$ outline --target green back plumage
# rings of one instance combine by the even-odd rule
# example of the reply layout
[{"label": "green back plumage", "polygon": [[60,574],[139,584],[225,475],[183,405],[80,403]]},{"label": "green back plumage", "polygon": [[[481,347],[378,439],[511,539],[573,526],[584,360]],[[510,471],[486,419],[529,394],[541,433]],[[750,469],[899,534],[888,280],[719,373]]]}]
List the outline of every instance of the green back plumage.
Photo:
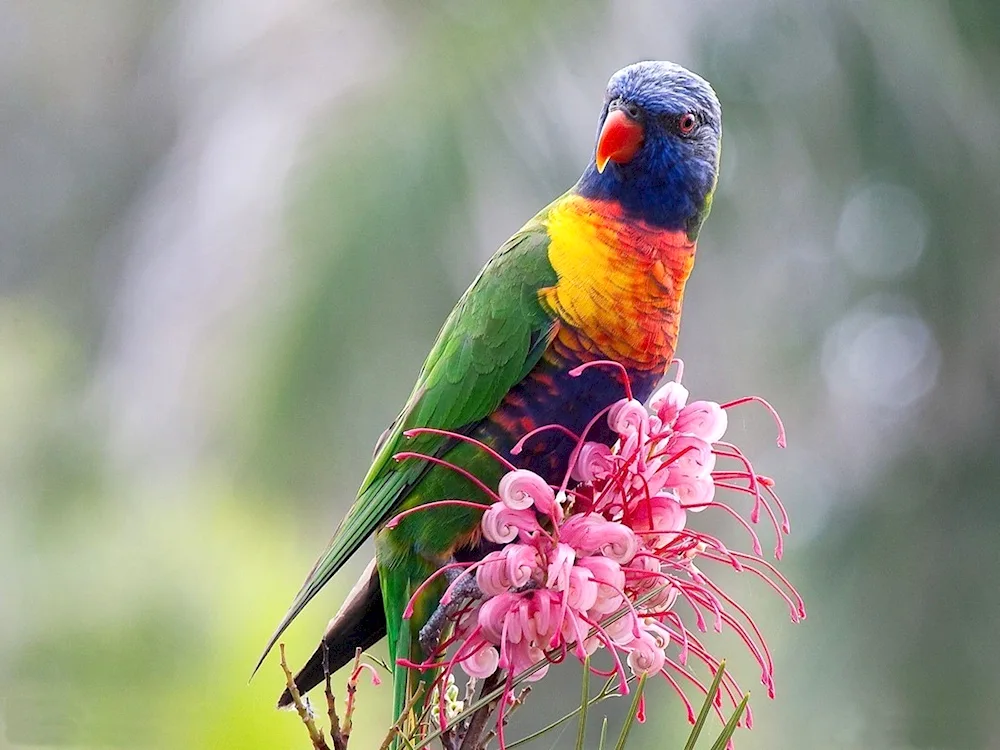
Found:
[{"label": "green back plumage", "polygon": [[[263,651],[258,667],[289,624],[380,524],[389,519],[428,472],[429,464],[417,461],[397,463],[391,458],[402,449],[440,456],[453,446],[453,440],[425,434],[408,441],[402,433],[416,426],[460,432],[467,430],[495,410],[509,390],[528,374],[541,357],[554,333],[556,322],[540,304],[538,291],[558,281],[547,257],[549,239],[543,223],[547,208],[497,251],[457,304],[443,326],[405,406],[384,437],[355,500],[327,548],[313,568]],[[395,647],[390,631],[390,648]]]}]

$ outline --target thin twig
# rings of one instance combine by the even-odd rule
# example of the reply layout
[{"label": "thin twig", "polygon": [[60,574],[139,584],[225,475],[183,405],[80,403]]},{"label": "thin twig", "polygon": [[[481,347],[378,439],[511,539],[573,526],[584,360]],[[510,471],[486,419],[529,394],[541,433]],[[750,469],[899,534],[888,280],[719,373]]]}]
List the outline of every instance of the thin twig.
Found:
[{"label": "thin twig", "polygon": [[316,727],[315,721],[312,712],[303,700],[295,682],[293,675],[287,665],[284,643],[280,643],[279,647],[280,655],[280,665],[285,674],[286,680],[286,686],[291,696],[298,715],[306,727],[313,745],[314,750],[330,750],[322,731]]},{"label": "thin twig", "polygon": [[[488,701],[471,716],[460,750],[476,750],[479,746],[479,740],[487,721],[495,706],[494,701]],[[499,670],[484,681],[480,694],[480,699],[494,691],[506,678],[505,673]]]},{"label": "thin twig", "polygon": [[525,701],[532,691],[532,686],[525,686],[511,704],[504,716],[509,716],[519,707],[524,704]]},{"label": "thin twig", "polygon": [[348,738],[341,733],[340,723],[335,704],[335,697],[332,690],[329,662],[329,648],[324,638],[321,644],[323,655],[322,662],[328,715],[330,727],[330,736],[334,746],[334,750],[347,750],[347,744]]},{"label": "thin twig", "polygon": [[[504,714],[502,718],[502,723],[505,728],[508,724],[509,718],[514,711],[525,703],[526,699],[533,689],[529,686],[524,688],[516,698],[511,703],[508,709]],[[483,738],[480,745],[476,750],[485,750],[491,741],[497,737],[498,729],[495,725]]]},{"label": "thin twig", "polygon": [[361,671],[360,667],[362,650],[359,646],[356,650],[355,659],[351,676],[347,684],[347,699],[342,732],[345,742],[349,739],[352,729],[352,722],[355,705],[355,701],[359,676]]},{"label": "thin twig", "polygon": [[[527,697],[531,692],[532,688],[529,686],[524,688],[521,692],[511,703],[508,709],[502,717],[503,727],[507,726],[511,715],[517,708],[524,704]],[[489,744],[498,735],[498,730],[495,725],[482,739],[480,745],[476,750],[484,750]]]},{"label": "thin twig", "polygon": [[477,681],[475,677],[470,677],[466,684],[466,689],[465,693],[464,704],[471,704],[475,696]]}]

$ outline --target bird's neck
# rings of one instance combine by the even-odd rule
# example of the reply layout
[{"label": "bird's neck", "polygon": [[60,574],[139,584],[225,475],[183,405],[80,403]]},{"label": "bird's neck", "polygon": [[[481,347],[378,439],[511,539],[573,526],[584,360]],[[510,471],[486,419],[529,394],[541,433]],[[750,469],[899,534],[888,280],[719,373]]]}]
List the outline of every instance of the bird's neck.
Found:
[{"label": "bird's neck", "polygon": [[657,174],[647,170],[636,170],[624,181],[620,172],[627,168],[610,162],[603,172],[598,172],[593,159],[574,188],[574,192],[590,200],[617,204],[622,212],[648,226],[686,234],[692,240],[696,239],[701,226],[708,212],[706,204],[710,205],[710,194],[699,193],[680,163]]},{"label": "bird's neck", "polygon": [[612,359],[639,370],[665,370],[675,351],[685,285],[694,264],[696,244],[685,231],[663,229],[630,218],[616,202],[591,200],[571,193],[551,206],[545,221],[550,239],[549,256],[559,282],[544,293],[545,303],[567,324],[560,343],[571,350]]}]

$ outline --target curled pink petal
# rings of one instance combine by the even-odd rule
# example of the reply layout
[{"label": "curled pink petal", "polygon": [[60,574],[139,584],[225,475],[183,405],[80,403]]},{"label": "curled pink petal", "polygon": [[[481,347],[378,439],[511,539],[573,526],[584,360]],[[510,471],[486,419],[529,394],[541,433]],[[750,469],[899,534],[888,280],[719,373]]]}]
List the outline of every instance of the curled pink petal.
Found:
[{"label": "curled pink petal", "polygon": [[504,625],[507,643],[512,644],[533,641],[534,633],[532,626],[531,614],[532,604],[531,599],[519,592],[515,602],[505,616]]},{"label": "curled pink petal", "polygon": [[609,522],[602,533],[604,541],[600,549],[605,556],[621,564],[626,564],[633,559],[639,548],[639,542],[634,532],[628,527],[622,524]]},{"label": "curled pink petal", "polygon": [[[514,650],[512,663],[512,667],[515,674],[523,671],[545,659],[545,653],[541,648],[523,645]],[[547,664],[533,674],[525,678],[527,682],[537,682],[545,677],[550,666]]]},{"label": "curled pink petal", "polygon": [[597,634],[588,638],[584,643],[584,650],[587,656],[592,656],[600,648],[604,645],[601,639]]},{"label": "curled pink petal", "polygon": [[591,556],[578,559],[576,568],[589,570],[592,579],[598,582],[596,599],[590,609],[597,619],[618,610],[623,602],[621,592],[626,586],[626,576],[618,563],[608,557],[600,556]]},{"label": "curled pink petal", "polygon": [[638,541],[631,529],[620,523],[608,521],[598,513],[574,514],[560,528],[560,540],[575,548],[579,554],[586,556],[599,551],[621,564],[630,561],[638,549]]},{"label": "curled pink petal", "polygon": [[573,649],[575,653],[581,661],[586,657],[585,643],[590,625],[571,608],[567,608],[561,623],[560,635],[564,644],[573,644]]},{"label": "curled pink petal", "polygon": [[581,482],[591,482],[597,479],[604,479],[612,472],[613,464],[610,458],[611,450],[606,444],[589,441],[580,446],[579,454],[571,476],[575,480]]},{"label": "curled pink petal", "polygon": [[663,612],[671,609],[678,596],[678,590],[672,586],[662,587],[662,581],[655,581],[655,586],[659,587],[658,592],[650,599],[645,603],[645,608],[650,611],[656,611]]},{"label": "curled pink petal", "polygon": [[665,663],[664,649],[659,647],[656,639],[644,630],[640,635],[628,644],[627,648],[629,653],[627,662],[635,675],[648,674],[656,674],[662,669]]},{"label": "curled pink petal", "polygon": [[580,566],[574,566],[570,572],[566,593],[568,605],[571,609],[581,612],[587,612],[596,604],[599,593],[599,584],[593,580],[593,574],[588,568]]},{"label": "curled pink petal", "polygon": [[522,510],[527,509],[535,505],[543,512],[548,513],[555,503],[555,493],[545,480],[533,472],[522,469],[517,469],[504,475],[499,484],[499,495],[504,504],[515,510]]},{"label": "curled pink petal", "polygon": [[600,545],[594,539],[594,530],[607,522],[600,514],[592,513],[580,513],[571,515],[562,525],[559,531],[560,540],[574,547],[579,555],[587,555],[597,551]]},{"label": "curled pink petal", "polygon": [[494,503],[484,512],[481,524],[484,536],[490,541],[503,544],[513,541],[519,535],[527,536],[536,532],[541,528],[533,511],[526,509],[513,509],[503,503]]},{"label": "curled pink petal", "polygon": [[531,620],[529,625],[536,641],[548,641],[552,635],[558,632],[559,611],[562,604],[562,597],[559,593],[549,590],[543,589],[535,592],[531,600]]},{"label": "curled pink petal", "polygon": [[678,432],[692,434],[710,443],[714,443],[723,437],[728,426],[728,418],[727,413],[718,403],[707,401],[696,401],[681,409],[673,428]]},{"label": "curled pink petal", "polygon": [[687,402],[689,391],[678,382],[669,381],[654,393],[649,401],[649,405],[664,425],[671,425]]},{"label": "curled pink petal", "polygon": [[676,496],[682,505],[692,512],[699,512],[708,506],[712,501],[715,495],[715,484],[711,476],[690,476],[678,471],[668,473],[666,485]]},{"label": "curled pink petal", "polygon": [[536,576],[541,577],[541,571],[538,553],[534,546],[522,544],[509,544],[502,550],[506,565],[506,575],[509,587],[516,589],[523,587]]},{"label": "curled pink petal", "polygon": [[669,470],[689,476],[699,477],[709,475],[715,466],[716,457],[712,450],[711,444],[699,437],[692,435],[678,435],[673,436],[670,440],[667,447],[672,459],[669,463]]},{"label": "curled pink petal", "polygon": [[621,435],[640,431],[648,432],[649,411],[636,399],[622,399],[614,404],[608,414],[608,423],[612,430]]},{"label": "curled pink petal", "polygon": [[499,662],[499,655],[496,649],[492,646],[486,646],[479,649],[470,656],[460,662],[462,669],[471,677],[479,679],[488,677],[496,672]]},{"label": "curled pink petal", "polygon": [[518,606],[520,599],[519,595],[510,593],[502,593],[486,600],[479,609],[477,620],[485,639],[497,645],[501,643],[505,617]]},{"label": "curled pink petal", "polygon": [[475,572],[476,576],[476,583],[485,596],[490,597],[508,591],[511,587],[511,582],[508,572],[506,556],[502,550],[487,554]]},{"label": "curled pink petal", "polygon": [[549,555],[550,560],[548,568],[548,574],[546,582],[546,587],[560,591],[564,591],[568,588],[570,573],[574,565],[576,557],[575,550],[567,544],[559,543],[553,553]]},{"label": "curled pink petal", "polygon": [[618,646],[627,646],[633,642],[636,638],[634,624],[632,618],[628,616],[624,616],[603,626],[605,632],[610,640]]},{"label": "curled pink petal", "polygon": [[643,629],[653,638],[656,643],[657,648],[664,651],[671,642],[670,632],[662,625],[654,620],[647,620],[643,625]]},{"label": "curled pink petal", "polygon": [[665,547],[677,537],[677,533],[684,529],[686,521],[686,514],[683,507],[672,494],[658,494],[647,500],[641,498],[636,502],[632,517],[632,527],[646,545],[656,548]]}]

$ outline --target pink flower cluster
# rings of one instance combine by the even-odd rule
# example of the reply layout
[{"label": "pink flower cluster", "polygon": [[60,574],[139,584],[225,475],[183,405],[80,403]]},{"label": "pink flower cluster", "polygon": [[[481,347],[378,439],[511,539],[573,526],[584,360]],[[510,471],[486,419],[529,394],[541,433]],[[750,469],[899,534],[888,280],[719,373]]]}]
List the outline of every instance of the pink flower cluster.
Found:
[{"label": "pink flower cluster", "polygon": [[[510,687],[516,675],[533,669],[526,679],[537,680],[570,652],[582,662],[603,647],[611,656],[614,671],[594,673],[617,674],[622,695],[629,691],[625,663],[633,674],[663,675],[681,697],[693,722],[695,712],[679,680],[707,690],[689,667],[692,657],[714,671],[720,666],[695,633],[730,628],[739,635],[761,667],[761,681],[773,697],[773,661],[763,637],[748,613],[703,571],[702,562],[720,563],[762,579],[787,602],[793,622],[805,617],[804,603],[786,579],[764,558],[754,526],[764,511],[776,533],[775,557],[781,557],[783,535],[789,531],[787,516],[768,478],[758,475],[738,447],[722,441],[728,425],[727,409],[754,400],[748,398],[722,405],[707,401],[688,402],[688,390],[677,381],[668,382],[651,397],[648,408],[629,395],[600,412],[577,440],[563,484],[554,488],[532,471],[510,468],[482,519],[482,535],[503,547],[465,568],[458,579],[473,575],[484,598],[458,611],[453,619],[454,636],[422,668],[445,666],[445,676],[458,664],[471,677],[483,678],[503,669]],[[688,514],[714,507],[736,519],[748,534],[752,553],[732,550],[715,536],[688,528]],[[602,418],[619,438],[613,447],[586,440],[587,433]],[[718,489],[731,490],[748,499],[747,520],[734,507],[715,498]],[[727,671],[722,688],[735,706],[742,691]],[[681,602],[694,618],[694,631],[681,618]],[[785,445],[780,419],[778,445]],[[514,452],[537,433],[523,437]],[[446,604],[459,580],[445,594]],[[716,468],[720,459],[732,467]],[[450,656],[444,651],[457,644]]]}]

